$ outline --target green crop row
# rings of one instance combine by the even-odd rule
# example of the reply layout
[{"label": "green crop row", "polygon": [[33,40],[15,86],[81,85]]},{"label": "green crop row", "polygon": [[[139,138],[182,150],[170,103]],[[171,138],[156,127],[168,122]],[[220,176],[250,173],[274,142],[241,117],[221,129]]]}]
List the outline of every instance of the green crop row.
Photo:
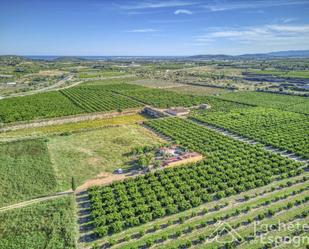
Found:
[{"label": "green crop row", "polygon": [[167,215],[174,214],[200,205],[213,199],[219,199],[229,196],[254,188],[266,185],[272,181],[274,175],[293,176],[301,172],[301,164],[265,151],[259,147],[237,141],[216,133],[191,122],[176,118],[169,118],[146,122],[150,127],[174,139],[179,144],[189,149],[202,153],[207,158],[197,164],[167,169],[120,182],[114,183],[109,186],[91,188],[90,193],[92,216],[97,227],[96,231],[99,236],[120,232],[125,228],[139,225]]},{"label": "green crop row", "polygon": [[253,92],[234,92],[221,95],[219,98],[240,103],[248,104],[257,106],[273,108],[301,113],[305,114],[309,114],[309,97],[303,97],[287,95],[271,93]]},{"label": "green crop row", "polygon": [[200,121],[222,128],[230,130],[238,134],[255,140],[267,145],[273,146],[296,154],[304,157],[309,158],[309,138],[307,134],[309,133],[309,117],[305,115],[296,113],[264,108],[246,108],[248,109],[234,110],[228,113],[224,112],[209,113],[201,112],[193,114],[192,117]]}]

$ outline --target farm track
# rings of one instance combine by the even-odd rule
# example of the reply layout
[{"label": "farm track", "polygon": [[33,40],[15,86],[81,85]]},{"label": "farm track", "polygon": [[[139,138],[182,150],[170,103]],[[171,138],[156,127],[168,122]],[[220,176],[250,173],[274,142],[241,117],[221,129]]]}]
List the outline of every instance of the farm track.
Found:
[{"label": "farm track", "polygon": [[[189,119],[192,121],[197,124],[205,127],[211,130],[219,133],[225,136],[227,136],[242,142],[255,145],[256,144],[262,144],[252,139],[247,138],[239,135],[226,129],[215,127],[217,126],[210,125],[202,122],[195,119]],[[275,153],[288,158],[295,161],[300,162],[307,164],[309,163],[309,160],[307,159],[302,158],[298,156],[293,153],[288,152],[275,147],[263,145],[263,149],[273,153]]]},{"label": "farm track", "polygon": [[69,191],[60,192],[52,194],[47,196],[35,198],[33,199],[21,202],[11,205],[3,207],[0,208],[0,212],[3,212],[18,208],[20,208],[37,203],[54,199],[73,194],[73,191],[71,190],[67,190]]}]

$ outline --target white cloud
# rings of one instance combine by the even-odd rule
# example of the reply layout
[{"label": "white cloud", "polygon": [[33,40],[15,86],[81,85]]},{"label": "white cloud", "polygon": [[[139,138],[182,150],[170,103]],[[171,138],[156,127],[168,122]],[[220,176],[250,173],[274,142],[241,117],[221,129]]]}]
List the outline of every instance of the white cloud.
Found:
[{"label": "white cloud", "polygon": [[270,30],[279,32],[296,33],[301,33],[299,34],[305,33],[309,33],[309,25],[267,25],[266,28],[270,29]]},{"label": "white cloud", "polygon": [[309,41],[309,24],[290,25],[286,24],[269,24],[269,25],[238,27],[216,27],[208,28],[204,34],[196,37],[192,42],[192,46],[198,47],[207,53],[243,54],[246,53],[258,53],[285,50],[304,50],[309,49],[308,39]]},{"label": "white cloud", "polygon": [[120,8],[125,9],[131,10],[144,9],[164,8],[175,7],[189,6],[197,4],[196,2],[180,0],[171,0],[167,1],[144,1],[136,2],[135,4],[127,5],[119,5]]},{"label": "white cloud", "polygon": [[183,14],[188,15],[194,14],[193,13],[193,12],[189,10],[183,9],[179,9],[175,11],[174,14],[177,15]]},{"label": "white cloud", "polygon": [[127,31],[127,32],[134,33],[150,33],[159,31],[154,29],[148,28],[144,29],[135,29]]},{"label": "white cloud", "polygon": [[286,23],[290,23],[298,20],[298,18],[282,18],[278,20],[282,21],[280,22]]},{"label": "white cloud", "polygon": [[255,46],[264,46],[266,47],[272,44],[283,45],[301,44],[305,44],[309,39],[309,25],[290,25],[283,24],[279,25],[270,25],[258,26],[238,27],[239,28],[232,27],[216,27],[208,29],[208,32],[203,35],[196,37],[195,42],[208,44],[212,43],[213,44],[224,40],[234,42],[240,44],[250,44],[254,47]]},{"label": "white cloud", "polygon": [[235,10],[244,9],[249,9],[264,8],[278,6],[284,6],[295,5],[308,4],[308,0],[293,0],[295,1],[287,0],[277,0],[273,1],[267,0],[252,0],[250,1],[215,1],[209,4],[203,5],[203,7],[210,11],[214,12],[221,11]]}]

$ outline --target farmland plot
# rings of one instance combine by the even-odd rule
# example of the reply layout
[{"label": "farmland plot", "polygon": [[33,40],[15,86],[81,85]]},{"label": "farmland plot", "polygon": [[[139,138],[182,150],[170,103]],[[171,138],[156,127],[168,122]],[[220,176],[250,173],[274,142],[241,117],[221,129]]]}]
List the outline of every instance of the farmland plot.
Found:
[{"label": "farmland plot", "polygon": [[61,248],[72,249],[76,248],[76,237],[77,235],[75,221],[76,217],[75,216],[75,201],[73,197],[62,197],[57,199],[35,204],[25,207],[2,212],[0,212],[0,248],[11,249],[40,248]]},{"label": "farmland plot", "polygon": [[144,89],[140,91],[136,90],[132,91],[122,91],[123,94],[131,97],[142,102],[156,107],[163,108],[173,107],[180,106],[188,107],[198,105],[204,102],[204,99],[200,97],[191,95],[184,95],[168,91],[157,89]]},{"label": "farmland plot", "polygon": [[296,154],[304,157],[309,158],[309,147],[308,149],[309,139],[308,135],[309,131],[309,118],[305,115],[296,113],[264,108],[248,108],[250,109],[234,110],[228,113],[222,112],[215,112],[211,113],[201,112],[193,114],[192,117],[200,121],[223,128],[230,130],[236,133],[258,141],[264,144],[273,146]]},{"label": "farmland plot", "polygon": [[79,132],[97,129],[113,126],[125,125],[137,123],[146,120],[146,117],[139,114],[128,114],[130,115],[119,116],[100,119],[89,120],[76,122],[59,124],[51,125],[47,125],[40,127],[33,127],[25,128],[3,132],[0,132],[0,142],[11,141],[23,138],[36,137],[44,137],[57,134],[62,135]]},{"label": "farmland plot", "polygon": [[19,141],[8,143],[0,144],[0,186],[1,184],[0,193],[0,206],[3,206],[29,199],[42,195],[48,194],[54,191],[56,187],[56,180],[51,162],[49,156],[46,144],[43,140],[26,140],[24,141]]},{"label": "farmland plot", "polygon": [[148,121],[147,125],[164,135],[169,136],[179,144],[191,150],[200,152],[205,155],[206,159],[198,163],[181,167],[167,169],[147,174],[143,176],[111,184],[110,186],[92,188],[89,192],[92,205],[92,215],[96,228],[95,233],[102,238],[108,234],[120,233],[123,229],[149,223],[153,220],[197,207],[203,203],[228,197],[247,190],[263,186],[272,182],[275,176],[280,177],[292,177],[301,173],[301,164],[265,151],[259,147],[243,143],[221,135],[188,121],[176,118],[167,118],[158,120]]},{"label": "farmland plot", "polygon": [[82,113],[85,111],[73,103],[59,92],[55,91],[51,92],[42,93],[21,97],[17,97],[0,100],[0,122],[6,123],[20,121],[24,121],[36,119],[47,118],[62,116],[72,115]]},{"label": "farmland plot", "polygon": [[263,107],[267,107],[296,112],[305,114],[309,114],[309,98],[305,97],[292,96],[288,95],[276,94],[271,93],[253,92],[238,92],[234,93],[229,93],[221,95],[220,98],[227,100],[239,102]]},{"label": "farmland plot", "polygon": [[103,87],[101,88],[73,88],[60,91],[74,103],[81,108],[87,112],[96,112],[117,110],[121,111],[125,109],[142,107],[143,106],[139,103],[126,97],[113,93],[109,91],[105,91]]},{"label": "farmland plot", "polygon": [[136,99],[136,100],[155,107],[162,108],[172,107],[179,106],[190,107],[205,103],[211,106],[210,112],[211,111],[227,110],[237,108],[245,108],[252,107],[249,105],[232,102],[209,96],[199,96],[187,94],[177,93],[170,91],[159,89],[153,89],[136,85],[125,84],[119,85],[115,85],[105,86],[105,88],[132,98]]}]

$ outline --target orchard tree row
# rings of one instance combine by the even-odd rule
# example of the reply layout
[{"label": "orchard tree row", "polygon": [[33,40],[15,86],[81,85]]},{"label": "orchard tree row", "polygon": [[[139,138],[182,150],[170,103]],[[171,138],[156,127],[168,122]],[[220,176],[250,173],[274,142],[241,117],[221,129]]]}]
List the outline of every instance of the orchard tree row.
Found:
[{"label": "orchard tree row", "polygon": [[305,115],[291,112],[282,111],[274,109],[264,108],[246,108],[248,109],[237,110],[233,110],[228,113],[224,112],[212,112],[214,113],[201,112],[192,114],[192,117],[200,121],[222,128],[230,130],[238,134],[255,140],[267,145],[273,146],[296,154],[304,157],[309,158],[309,146],[308,148],[309,140],[309,117]]},{"label": "orchard tree row", "polygon": [[167,118],[150,121],[146,124],[158,131],[172,138],[179,144],[193,151],[200,152],[205,156],[205,160],[195,164],[161,170],[121,182],[114,183],[109,186],[96,187],[89,190],[91,202],[92,215],[96,229],[97,234],[101,236],[122,231],[124,228],[136,226],[164,216],[174,214],[191,208],[212,200],[224,198],[247,190],[266,185],[273,180],[273,176],[292,177],[302,172],[301,164],[265,151],[259,147],[237,141],[185,120],[176,118]]},{"label": "orchard tree row", "polygon": [[245,91],[241,92],[234,92],[225,94],[219,97],[226,100],[239,102],[241,103],[253,105],[263,107],[272,108],[289,111],[306,114],[309,114],[309,98],[307,97],[294,96],[281,94],[272,93],[254,92],[250,92]]},{"label": "orchard tree row", "polygon": [[207,104],[211,107],[208,111],[227,111],[231,109],[239,109],[252,107],[253,105],[244,104],[233,101],[229,101],[209,96],[201,96],[185,94],[177,93],[171,91],[160,89],[154,89],[137,85],[131,84],[123,84],[95,85],[82,85],[77,88],[82,89],[88,91],[94,91],[98,92],[103,91],[109,91],[117,93],[129,97],[145,104],[151,105],[155,107],[162,108],[175,107],[179,106],[188,107],[196,106],[202,104]]},{"label": "orchard tree row", "polygon": [[17,97],[0,100],[0,122],[7,123],[13,122],[30,120],[42,118],[48,118],[62,116],[78,114],[84,112],[81,108],[77,106],[59,92],[55,91],[49,92],[36,94],[22,97]]},{"label": "orchard tree row", "polygon": [[125,109],[141,107],[141,104],[131,99],[109,91],[104,90],[97,90],[86,88],[72,88],[60,91],[67,97],[75,104],[83,109],[87,112],[91,112],[108,111],[116,110],[121,111]]}]

